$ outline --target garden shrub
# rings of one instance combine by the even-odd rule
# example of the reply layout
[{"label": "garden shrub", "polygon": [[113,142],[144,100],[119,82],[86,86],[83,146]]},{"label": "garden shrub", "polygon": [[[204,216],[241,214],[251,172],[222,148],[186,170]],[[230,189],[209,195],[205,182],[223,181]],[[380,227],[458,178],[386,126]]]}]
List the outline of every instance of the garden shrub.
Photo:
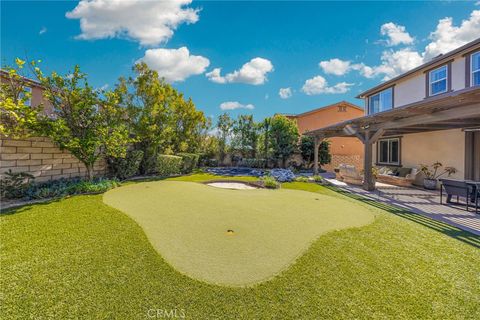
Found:
[{"label": "garden shrub", "polygon": [[266,161],[265,159],[247,158],[246,159],[242,159],[241,163],[240,161],[240,166],[252,168],[264,168],[266,165]]},{"label": "garden shrub", "polygon": [[26,189],[32,184],[34,178],[30,173],[23,172],[13,173],[10,168],[5,174],[4,178],[0,180],[0,193],[1,197],[10,198],[20,198],[24,197]]},{"label": "garden shrub", "polygon": [[207,166],[209,158],[209,155],[205,153],[199,153],[198,156],[199,156],[198,165],[200,167]]},{"label": "garden shrub", "polygon": [[31,184],[24,194],[25,197],[31,199],[35,199],[54,198],[77,194],[88,193],[100,193],[116,187],[119,185],[118,181],[102,178],[97,178],[90,181],[79,178],[75,178],[71,179],[64,179],[54,180],[38,184]]},{"label": "garden shrub", "polygon": [[313,178],[315,182],[320,183],[324,182],[324,178],[322,176],[318,175],[314,175]]},{"label": "garden shrub", "polygon": [[213,159],[208,159],[207,164],[206,162],[206,166],[213,167],[217,167],[219,166],[219,162],[218,159],[212,158]]},{"label": "garden shrub", "polygon": [[189,173],[193,171],[197,166],[199,161],[200,156],[199,154],[189,153],[178,153],[177,156],[181,157],[183,162],[182,171],[184,173]]},{"label": "garden shrub", "polygon": [[262,178],[263,183],[264,187],[271,189],[276,189],[280,187],[280,184],[276,181],[274,177],[270,176],[266,176]]},{"label": "garden shrub", "polygon": [[299,182],[309,182],[309,179],[307,177],[303,176],[299,176],[295,178],[294,181]]},{"label": "garden shrub", "polygon": [[118,179],[122,180],[126,179],[135,175],[139,172],[139,168],[143,157],[143,151],[139,150],[131,150],[127,151],[126,158],[119,158],[109,157],[107,160],[109,171],[112,176]]},{"label": "garden shrub", "polygon": [[183,162],[182,157],[178,156],[170,155],[158,155],[157,160],[157,170],[156,168],[157,173],[161,176],[168,176],[178,174],[180,174],[183,167]]}]

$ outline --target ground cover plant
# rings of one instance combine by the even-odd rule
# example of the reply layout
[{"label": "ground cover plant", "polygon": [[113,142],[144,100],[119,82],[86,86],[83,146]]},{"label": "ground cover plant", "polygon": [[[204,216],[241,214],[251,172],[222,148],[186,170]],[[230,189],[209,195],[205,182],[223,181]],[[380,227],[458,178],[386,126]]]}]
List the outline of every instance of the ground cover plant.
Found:
[{"label": "ground cover plant", "polygon": [[[234,288],[212,285],[184,276],[170,266],[152,247],[141,227],[125,214],[104,204],[101,195],[84,195],[44,204],[29,206],[5,212],[1,217],[0,233],[2,269],[0,276],[1,300],[0,313],[4,319],[27,318],[96,318],[147,319],[150,310],[180,310],[189,319],[221,318],[344,319],[358,318],[379,319],[391,318],[402,319],[434,318],[441,319],[473,319],[479,317],[480,285],[478,281],[480,267],[480,238],[450,226],[400,210],[396,211],[372,201],[372,206],[359,201],[360,205],[369,207],[376,215],[375,221],[365,227],[330,232],[319,237],[296,263],[271,280],[249,288]],[[339,197],[345,201],[354,201],[317,184],[297,182],[283,184],[282,189],[294,189]],[[204,173],[169,180],[202,181],[219,178]]]}]

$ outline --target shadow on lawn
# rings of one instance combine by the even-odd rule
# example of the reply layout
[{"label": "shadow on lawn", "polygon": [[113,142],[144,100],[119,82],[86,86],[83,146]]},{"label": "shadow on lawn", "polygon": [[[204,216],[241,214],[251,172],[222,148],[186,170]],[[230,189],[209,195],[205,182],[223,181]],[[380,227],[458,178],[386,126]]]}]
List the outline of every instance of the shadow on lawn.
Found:
[{"label": "shadow on lawn", "polygon": [[383,210],[422,225],[456,239],[464,242],[475,247],[480,248],[480,236],[474,234],[443,222],[432,219],[396,206],[384,203],[358,195],[352,193],[337,187],[331,186],[324,186],[328,189],[340,194]]}]

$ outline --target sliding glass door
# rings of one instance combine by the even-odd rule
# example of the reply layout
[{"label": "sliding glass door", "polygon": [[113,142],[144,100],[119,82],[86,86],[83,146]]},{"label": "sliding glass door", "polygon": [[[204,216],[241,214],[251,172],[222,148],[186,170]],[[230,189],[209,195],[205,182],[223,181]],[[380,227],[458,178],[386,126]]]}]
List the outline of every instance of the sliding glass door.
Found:
[{"label": "sliding glass door", "polygon": [[466,138],[465,153],[465,178],[471,180],[480,181],[480,131],[465,131]]}]

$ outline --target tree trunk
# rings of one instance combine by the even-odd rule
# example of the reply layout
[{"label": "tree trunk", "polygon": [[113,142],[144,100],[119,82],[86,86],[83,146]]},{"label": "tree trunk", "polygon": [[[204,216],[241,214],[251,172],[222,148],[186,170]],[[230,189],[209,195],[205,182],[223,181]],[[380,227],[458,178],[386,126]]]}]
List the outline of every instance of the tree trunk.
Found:
[{"label": "tree trunk", "polygon": [[93,164],[85,164],[87,173],[87,178],[89,181],[93,180],[94,176]]}]

